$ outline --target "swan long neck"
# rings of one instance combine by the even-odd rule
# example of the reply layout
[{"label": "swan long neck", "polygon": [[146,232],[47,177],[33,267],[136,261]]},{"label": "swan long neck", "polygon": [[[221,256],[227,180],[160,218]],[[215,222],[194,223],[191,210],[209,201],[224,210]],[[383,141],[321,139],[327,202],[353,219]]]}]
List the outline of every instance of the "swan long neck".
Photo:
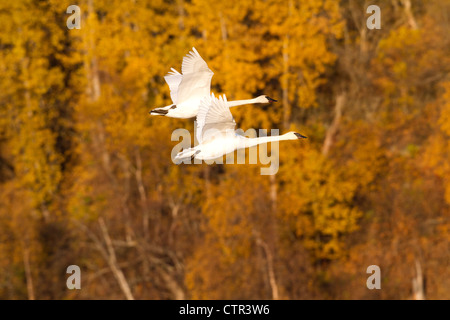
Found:
[{"label": "swan long neck", "polygon": [[240,100],[228,101],[228,107],[233,107],[247,104],[262,103],[258,101],[258,98],[254,98],[252,99]]},{"label": "swan long neck", "polygon": [[248,148],[246,147],[252,147],[261,144],[271,142],[275,142],[285,140],[294,140],[287,134],[283,134],[285,135],[277,136],[270,136],[254,138],[244,138],[242,147]]}]

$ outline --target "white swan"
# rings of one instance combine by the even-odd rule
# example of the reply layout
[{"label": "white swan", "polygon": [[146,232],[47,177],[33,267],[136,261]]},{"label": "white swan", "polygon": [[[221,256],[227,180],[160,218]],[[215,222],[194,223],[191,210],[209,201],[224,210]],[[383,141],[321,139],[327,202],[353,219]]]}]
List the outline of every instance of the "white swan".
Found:
[{"label": "white swan", "polygon": [[[207,63],[204,61],[195,48],[194,48],[183,58],[182,67],[182,74],[173,68],[164,78],[170,89],[170,93],[173,104],[165,107],[152,109],[149,113],[152,115],[159,115],[176,118],[191,118],[197,116],[201,99],[210,95],[211,80],[214,73],[208,67]],[[262,95],[254,99],[231,101],[228,104],[229,107],[255,103],[267,103],[277,101],[265,95]]]},{"label": "white swan", "polygon": [[187,159],[211,160],[216,159],[237,149],[246,148],[273,141],[291,140],[295,140],[307,137],[295,132],[290,132],[280,136],[272,136],[253,138],[248,138],[236,133],[235,128],[236,124],[228,106],[227,100],[225,96],[217,98],[211,93],[211,97],[207,97],[201,100],[199,111],[197,117],[197,139],[200,144],[195,147],[186,149],[178,153],[173,161],[178,164]]}]

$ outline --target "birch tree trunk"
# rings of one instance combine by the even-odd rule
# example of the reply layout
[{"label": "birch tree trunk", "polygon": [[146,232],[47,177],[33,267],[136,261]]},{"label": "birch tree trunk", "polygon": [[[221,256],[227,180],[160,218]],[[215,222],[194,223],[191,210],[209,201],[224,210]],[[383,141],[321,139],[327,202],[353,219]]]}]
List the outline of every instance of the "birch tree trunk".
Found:
[{"label": "birch tree trunk", "polygon": [[343,106],[345,103],[346,97],[345,93],[341,93],[336,97],[336,101],[334,111],[334,118],[331,124],[326,133],[326,135],[322,149],[322,153],[325,157],[327,155],[334,141],[334,137],[337,132],[339,127],[342,114],[342,110]]},{"label": "birch tree trunk", "polygon": [[279,298],[279,291],[278,287],[273,266],[273,257],[271,253],[271,251],[269,247],[262,239],[258,237],[256,241],[259,246],[263,249],[266,259],[266,260],[269,282],[271,290],[272,299],[274,300],[278,300]]},{"label": "birch tree trunk", "polygon": [[31,269],[29,257],[29,249],[27,245],[23,241],[23,257],[24,267],[25,271],[26,283],[28,298],[30,300],[35,300],[35,296],[33,282]]},{"label": "birch tree trunk", "polygon": [[411,28],[414,30],[418,29],[418,26],[415,18],[412,11],[411,6],[411,1],[409,0],[402,0],[402,4],[403,4],[406,17]]}]

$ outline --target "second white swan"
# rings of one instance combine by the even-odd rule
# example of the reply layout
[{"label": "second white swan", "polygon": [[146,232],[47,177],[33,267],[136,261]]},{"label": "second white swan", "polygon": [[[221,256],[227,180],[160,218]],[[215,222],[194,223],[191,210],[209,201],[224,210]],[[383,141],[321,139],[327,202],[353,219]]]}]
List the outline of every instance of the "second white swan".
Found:
[{"label": "second white swan", "polygon": [[271,136],[255,138],[248,138],[236,133],[235,128],[236,124],[230,110],[225,95],[217,99],[212,93],[211,96],[204,98],[201,102],[197,117],[197,139],[200,144],[195,147],[186,149],[178,153],[173,161],[178,164],[187,159],[211,160],[216,159],[237,149],[247,148],[261,144],[274,141],[291,140],[301,139],[306,137],[296,132],[289,132],[280,136]]}]

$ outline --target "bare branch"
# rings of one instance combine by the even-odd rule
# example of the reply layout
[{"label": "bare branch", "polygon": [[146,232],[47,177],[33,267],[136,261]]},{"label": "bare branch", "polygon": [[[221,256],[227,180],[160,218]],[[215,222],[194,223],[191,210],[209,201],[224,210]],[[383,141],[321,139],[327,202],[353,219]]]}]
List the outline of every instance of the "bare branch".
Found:
[{"label": "bare branch", "polygon": [[105,223],[101,216],[99,219],[99,224],[107,247],[108,253],[108,262],[112,271],[118,282],[120,287],[128,300],[134,300],[131,290],[122,271],[118,265],[114,248]]}]

